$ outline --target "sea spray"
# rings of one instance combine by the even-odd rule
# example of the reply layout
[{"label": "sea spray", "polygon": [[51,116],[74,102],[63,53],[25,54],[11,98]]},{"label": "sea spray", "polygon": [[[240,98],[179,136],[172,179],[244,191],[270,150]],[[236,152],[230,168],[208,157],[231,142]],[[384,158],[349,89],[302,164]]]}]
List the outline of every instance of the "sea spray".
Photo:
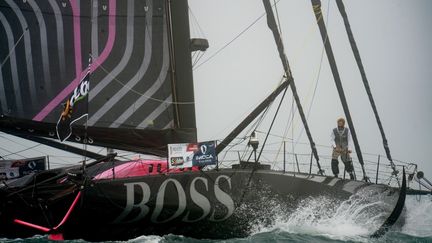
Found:
[{"label": "sea spray", "polygon": [[[256,224],[252,235],[244,238],[234,238],[221,241],[217,240],[195,239],[179,235],[149,236],[142,236],[123,242],[140,243],[153,243],[157,242],[166,243],[176,242],[199,243],[209,243],[222,242],[226,243],[277,242],[319,242],[323,243],[346,242],[370,242],[374,243],[389,242],[432,242],[432,196],[422,196],[420,201],[417,201],[415,196],[407,196],[406,205],[406,219],[403,228],[394,228],[381,239],[370,239],[368,235],[382,223],[381,214],[373,215],[374,209],[379,205],[367,202],[368,193],[360,195],[356,195],[345,201],[335,200],[331,197],[304,198],[295,210],[283,217],[283,209],[278,208],[275,201],[266,199],[268,208],[272,208],[275,216],[272,224],[266,227]],[[28,239],[0,239],[0,242],[12,243],[19,242],[32,243],[47,242],[47,236],[35,236]],[[87,241],[81,240],[70,240],[66,243],[82,243]],[[381,206],[387,205],[384,201]]]},{"label": "sea spray", "polygon": [[406,210],[407,208],[406,216],[406,220],[401,232],[409,235],[423,237],[432,237],[432,198],[431,194],[426,196],[408,196],[406,200]]},{"label": "sea spray", "polygon": [[[395,201],[397,195],[392,195],[387,191],[382,191],[374,189],[375,190],[364,189],[357,192],[348,199],[343,201],[335,199],[330,196],[310,197],[301,201],[293,212],[287,215],[280,214],[275,218],[274,222],[271,226],[265,225],[261,227],[255,227],[255,234],[265,232],[285,232],[295,234],[303,234],[319,236],[324,236],[331,239],[344,240],[367,241],[369,235],[373,233],[384,221],[394,207],[388,201]],[[389,197],[394,200],[388,200]]]}]

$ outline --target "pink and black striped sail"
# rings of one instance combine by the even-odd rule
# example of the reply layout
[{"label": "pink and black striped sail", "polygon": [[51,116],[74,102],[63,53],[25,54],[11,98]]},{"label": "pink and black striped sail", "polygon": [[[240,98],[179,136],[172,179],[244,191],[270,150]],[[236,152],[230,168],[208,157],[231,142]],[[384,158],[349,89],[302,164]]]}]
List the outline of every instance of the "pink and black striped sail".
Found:
[{"label": "pink and black striped sail", "polygon": [[[0,130],[11,133],[29,133],[33,136],[55,137],[55,125],[66,101],[87,72],[89,53],[94,61],[91,66],[90,91],[88,98],[88,141],[98,145],[142,152],[151,151],[164,151],[166,143],[195,141],[196,134],[192,76],[189,43],[189,31],[186,0],[176,1],[168,6],[165,0],[101,0],[85,1],[73,0],[23,1],[6,0],[0,2],[0,112]],[[82,140],[84,134],[83,127],[85,119],[73,126],[73,133],[69,140]]]}]

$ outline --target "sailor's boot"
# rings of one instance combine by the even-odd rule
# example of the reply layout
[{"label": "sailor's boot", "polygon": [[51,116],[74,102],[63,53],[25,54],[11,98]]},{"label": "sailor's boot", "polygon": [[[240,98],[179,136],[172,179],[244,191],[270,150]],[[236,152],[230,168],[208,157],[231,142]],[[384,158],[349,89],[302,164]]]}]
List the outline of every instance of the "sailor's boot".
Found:
[{"label": "sailor's boot", "polygon": [[344,162],[345,168],[345,169],[348,173],[350,177],[351,180],[355,180],[355,177],[353,173],[354,168],[353,167],[352,161],[346,161],[348,162]]},{"label": "sailor's boot", "polygon": [[335,177],[338,177],[339,171],[338,164],[338,160],[336,159],[332,159],[331,163],[332,171]]}]

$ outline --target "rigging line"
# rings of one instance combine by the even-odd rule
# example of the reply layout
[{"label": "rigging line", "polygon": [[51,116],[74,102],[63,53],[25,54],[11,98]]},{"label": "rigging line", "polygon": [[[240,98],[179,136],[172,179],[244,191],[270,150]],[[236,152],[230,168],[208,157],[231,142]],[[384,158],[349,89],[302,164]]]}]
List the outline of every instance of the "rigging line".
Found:
[{"label": "rigging line", "polygon": [[[313,32],[313,28],[311,28],[309,32],[305,37],[302,42],[303,44],[301,48],[296,48],[296,51],[293,56],[298,56],[300,53],[299,49],[300,50],[302,50],[304,48],[306,41],[310,36]],[[287,129],[290,129],[294,124],[294,123],[287,122]],[[319,19],[322,19],[323,17],[321,12],[320,11]],[[294,107],[294,112],[298,111],[297,110],[297,107]],[[290,111],[290,115],[288,116],[291,116],[291,112],[293,111]],[[309,92],[307,96],[308,98],[309,96]],[[303,127],[302,127],[303,129],[305,128]],[[300,57],[302,57],[301,55]]]},{"label": "rigging line", "polygon": [[196,103],[194,102],[178,102],[168,101],[151,97],[144,94],[140,92],[135,90],[126,84],[121,81],[111,74],[108,70],[103,67],[103,65],[96,60],[93,62],[98,63],[100,69],[101,68],[107,75],[107,76],[111,77],[111,78],[122,86],[126,88],[130,91],[138,95],[157,102],[164,104],[185,105],[192,105]]},{"label": "rigging line", "polygon": [[276,0],[274,0],[274,4],[273,5],[275,9],[277,22],[278,27],[281,41],[283,41],[282,38],[282,29],[279,17],[277,5]]},{"label": "rigging line", "polygon": [[202,54],[200,50],[198,50],[194,52],[192,56],[193,61],[192,66],[196,65],[196,64],[201,56]]},{"label": "rigging line", "polygon": [[[0,146],[0,149],[9,153],[13,154],[13,152]],[[19,156],[23,158],[27,158],[26,157],[19,154],[16,154]],[[4,160],[4,157],[8,157],[8,155],[3,155],[1,156]]]},{"label": "rigging line", "polygon": [[[273,102],[264,110],[264,111],[260,116],[255,122],[252,126],[250,126],[248,130],[244,133],[246,134],[250,134],[252,130],[255,131],[259,127],[267,113]],[[226,150],[222,159],[223,160],[224,160],[229,151],[236,146],[239,145],[245,141],[248,137],[249,136],[244,136],[246,137],[238,138],[241,140],[232,145]],[[246,145],[245,144],[245,149],[243,149],[243,156],[242,154],[241,158],[245,158],[244,157],[247,153],[248,146]]]},{"label": "rigging line", "polygon": [[[230,127],[235,124],[237,124],[237,120],[240,119],[246,115],[247,115],[247,112],[243,113],[245,114],[241,114],[236,117],[235,118],[231,120],[230,124],[224,128],[220,130],[215,133],[216,135],[211,136],[213,137],[219,137],[221,133],[222,133],[228,129]],[[257,104],[252,104],[254,105],[250,106],[252,110],[255,107],[259,106],[262,101],[261,102]],[[281,84],[282,86],[282,83],[284,79],[284,77],[282,77],[280,83],[279,81],[278,87],[275,88],[278,89]],[[271,106],[273,102],[271,102],[267,105],[270,106]],[[256,118],[255,118],[250,122],[255,121]],[[260,113],[256,116],[257,118],[259,114],[262,114]],[[267,110],[267,107],[264,109]],[[249,126],[250,125],[246,126],[249,127]],[[247,130],[250,131],[250,130],[251,129]],[[274,92],[273,90],[272,92]],[[246,134],[248,134],[247,132]]]},{"label": "rigging line", "polygon": [[[195,57],[199,54],[199,51],[196,51],[192,53],[192,55],[191,59],[194,60],[195,59],[196,61]],[[195,61],[194,63],[191,65],[194,65]]]},{"label": "rigging line", "polygon": [[346,98],[341,79],[337,66],[330,42],[327,37],[327,32],[326,27],[324,21],[319,20],[319,11],[321,8],[321,0],[311,0],[311,5],[312,3],[314,13],[317,21],[318,28],[319,28],[322,40],[325,46],[327,56],[333,76],[334,81],[336,86],[347,121],[349,127],[351,132],[352,138],[354,142],[355,148],[359,162],[361,166],[363,174],[363,178],[367,183],[369,180],[365,172],[364,166],[363,159],[360,146],[357,137],[353,122]]},{"label": "rigging line", "polygon": [[[7,151],[11,153],[3,156],[7,156],[7,157],[11,155],[18,155],[22,157],[26,158],[26,157],[19,154],[19,153],[27,151],[32,149],[41,145],[42,144],[37,144],[33,146],[16,152]],[[3,150],[8,151],[6,150],[2,148]]]},{"label": "rigging line", "polygon": [[[292,120],[287,120],[290,122],[287,122],[283,135],[284,136],[278,136],[278,137],[282,138],[282,142],[280,144],[279,148],[279,152],[276,154],[275,159],[276,160],[278,159],[281,148],[282,150],[283,142],[286,141],[288,135],[289,129],[292,123]],[[288,116],[288,118],[293,116],[293,106],[291,106],[290,112]],[[292,138],[288,138],[291,139],[292,141]],[[272,136],[274,136],[273,134]]]},{"label": "rigging line", "polygon": [[99,150],[98,150],[97,154],[99,154],[106,148],[103,147]]},{"label": "rigging line", "polygon": [[195,58],[196,57],[192,57],[195,59],[192,65],[193,66],[195,66],[201,59],[205,54],[207,52],[197,51],[195,52],[199,54],[195,56],[197,57]]},{"label": "rigging line", "polygon": [[[0,135],[0,137],[14,143],[24,147],[28,147],[28,145],[25,145],[21,143],[19,143],[16,141],[6,137],[2,135]],[[42,154],[48,155],[45,153],[47,152],[45,152],[32,148],[32,150],[33,150]],[[65,162],[69,163],[69,161],[67,161],[61,158],[57,158],[62,161]],[[54,156],[50,155],[50,156],[55,157],[63,157],[61,156]],[[24,155],[23,157],[25,158]],[[6,134],[5,132],[4,134]],[[11,151],[10,153],[12,153]]]},{"label": "rigging line", "polygon": [[202,58],[203,57],[204,57],[207,52],[201,52],[200,50],[200,53],[202,53],[197,59],[195,63],[192,65],[195,66]]},{"label": "rigging line", "polygon": [[[270,109],[273,104],[273,100],[267,107],[261,115],[254,125],[249,128],[250,129],[246,131],[246,134],[250,134],[253,132],[251,131],[256,131],[261,125],[264,120],[264,119],[267,115]],[[242,156],[240,157],[243,159],[244,159],[246,155],[247,157],[249,145],[245,144],[245,148]]]},{"label": "rigging line", "polygon": [[195,71],[196,70],[204,64],[211,60],[212,59],[217,55],[231,44],[254,25],[261,19],[266,15],[264,14],[263,14],[255,20],[248,26],[231,40],[223,46],[210,56],[202,62],[192,69]]},{"label": "rigging line", "polygon": [[[324,55],[325,47],[325,42],[327,42],[328,37],[328,33],[326,36],[326,39],[322,47],[320,62],[314,88],[310,105],[307,112],[306,120],[309,120],[309,118],[314,101],[318,85],[322,68],[323,59]],[[328,0],[327,7],[327,14],[325,23],[326,23],[327,27],[328,25],[330,9],[330,0]],[[304,130],[304,127],[302,127],[301,131],[297,139],[297,142],[298,142],[303,134]],[[296,147],[297,145],[297,143],[293,146]]]},{"label": "rigging line", "polygon": [[194,21],[198,27],[198,32],[200,32],[199,34],[203,36],[205,38],[207,38],[203,30],[200,25],[198,20],[192,10],[188,4],[188,8]]},{"label": "rigging line", "polygon": [[[273,102],[272,101],[269,105],[255,122],[252,126],[250,126],[248,130],[244,133],[246,134],[250,134],[252,130],[253,131],[256,131],[263,121]],[[225,151],[224,155],[225,156],[221,159],[224,160],[226,156],[231,149],[238,145],[239,145],[245,141],[250,136],[246,136],[239,139],[241,139],[241,140],[232,145]],[[244,160],[245,156],[247,156],[249,147],[246,143],[245,145],[245,148],[241,151],[243,151],[243,153],[240,157],[241,160]]]},{"label": "rigging line", "polygon": [[[291,121],[291,137],[294,137],[294,126],[293,124],[295,116],[295,115],[294,111],[292,114]],[[293,171],[295,171],[295,166],[294,159],[295,161],[294,148],[294,144],[292,143],[291,145],[292,151],[291,151],[293,155],[292,154],[293,167]],[[293,98],[291,106],[291,110],[294,110],[294,98]],[[293,96],[295,95],[293,91]]]},{"label": "rigging line", "polygon": [[1,69],[9,58],[12,53],[13,52],[14,52],[16,47],[25,34],[28,30],[28,27],[26,27],[26,28],[21,35],[12,48],[9,52],[8,54],[3,61],[0,66],[0,70]]},{"label": "rigging line", "polygon": [[[214,53],[202,62],[192,69],[194,70],[198,69],[198,68],[212,59],[217,55],[231,44],[246,32],[260,20],[265,16],[266,16],[266,14],[265,12],[256,19],[249,25],[238,34],[232,39],[227,43],[220,48]],[[277,2],[275,3],[277,3],[281,0],[277,0]],[[274,6],[273,4],[272,8]]]},{"label": "rigging line", "polygon": [[337,5],[340,13],[343,19],[346,30],[353,54],[357,63],[363,82],[364,86],[370,102],[372,108],[383,140],[383,144],[386,155],[395,173],[397,173],[396,169],[394,165],[388,144],[384,129],[379,116],[371,90],[369,84],[359,52],[359,51],[350,26],[344,4],[343,4],[342,0],[336,0]]},{"label": "rigging line", "polygon": [[[296,87],[289,64],[287,57],[284,50],[284,46],[279,36],[280,36],[277,30],[277,26],[273,12],[272,7],[270,4],[269,0],[263,0],[263,3],[266,10],[267,16],[267,24],[269,28],[273,34],[274,40],[275,40],[280,59],[284,69],[287,79],[291,79],[293,81],[290,83],[292,92],[295,100],[296,105],[303,124],[307,133],[310,143],[311,149],[315,158],[317,165],[319,169],[319,173],[322,174],[320,166],[318,153],[310,131],[309,126],[305,118],[304,112],[297,92]],[[318,14],[316,17],[319,18]]]},{"label": "rigging line", "polygon": [[[278,105],[277,109],[271,123],[267,134],[265,138],[262,146],[258,156],[255,161],[252,171],[249,176],[248,181],[246,185],[246,189],[244,190],[243,191],[242,196],[240,200],[240,204],[242,203],[244,198],[246,194],[249,190],[249,188],[252,178],[256,171],[258,169],[257,164],[261,156],[266,143],[269,136],[269,134],[273,126],[277,116],[282,103],[288,89],[288,86],[284,87],[284,88],[281,100]],[[290,77],[292,83],[292,77]]]},{"label": "rigging line", "polygon": [[[264,148],[269,136],[269,134],[273,126],[280,109],[281,106],[283,102],[285,96],[288,89],[288,86],[287,86],[284,91],[282,95],[281,100],[279,103],[274,116],[271,123],[267,134],[261,147],[260,153],[259,154],[256,160],[256,162],[258,162],[262,154]],[[294,82],[291,82],[291,86],[292,84]]]},{"label": "rigging line", "polygon": [[[270,133],[270,137],[271,136],[279,138],[286,139],[285,141],[292,140],[290,141],[294,140],[292,138],[283,136]],[[267,133],[262,131],[256,130],[256,131],[258,133],[265,134]],[[275,144],[279,144],[279,142],[274,142],[276,143],[272,143]]]}]

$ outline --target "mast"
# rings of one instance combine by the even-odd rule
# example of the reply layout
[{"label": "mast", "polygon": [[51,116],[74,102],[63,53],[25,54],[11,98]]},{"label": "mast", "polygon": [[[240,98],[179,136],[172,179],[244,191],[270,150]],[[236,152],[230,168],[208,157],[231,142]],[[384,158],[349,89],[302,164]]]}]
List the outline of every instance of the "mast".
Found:
[{"label": "mast", "polygon": [[340,76],[337,67],[334,55],[333,54],[330,42],[324,21],[321,17],[322,12],[321,9],[321,0],[311,0],[312,6],[317,22],[325,48],[328,60],[331,68],[335,83],[342,105],[351,133],[358,159],[362,169],[363,175],[363,179],[367,181],[368,179],[364,167],[364,163],[361,150],[359,144],[352,119],[346,99],[343,88]]},{"label": "mast", "polygon": [[344,5],[342,0],[336,0],[337,5],[340,13],[343,19],[349,41],[358,67],[360,72],[365,89],[367,94],[377,122],[383,142],[383,146],[386,153],[387,158],[389,161],[395,175],[398,175],[391,155],[390,150],[383,126],[380,119],[374,99],[370,88],[369,84],[359,52],[356,42],[353,35]]},{"label": "mast", "polygon": [[170,42],[172,86],[173,92],[173,97],[175,113],[175,123],[178,128],[196,128],[193,77],[190,44],[190,32],[189,25],[188,2],[187,0],[167,0],[167,12],[169,35]]},{"label": "mast", "polygon": [[267,17],[267,23],[273,34],[277,47],[279,54],[284,70],[286,77],[292,80],[290,84],[292,93],[297,105],[298,111],[307,134],[312,152],[316,160],[319,171],[318,173],[321,174],[323,173],[319,162],[319,158],[318,153],[309,128],[302,106],[300,101],[292,74],[287,57],[284,50],[283,42],[276,23],[271,4],[270,4],[269,0],[262,0],[266,11]]}]

